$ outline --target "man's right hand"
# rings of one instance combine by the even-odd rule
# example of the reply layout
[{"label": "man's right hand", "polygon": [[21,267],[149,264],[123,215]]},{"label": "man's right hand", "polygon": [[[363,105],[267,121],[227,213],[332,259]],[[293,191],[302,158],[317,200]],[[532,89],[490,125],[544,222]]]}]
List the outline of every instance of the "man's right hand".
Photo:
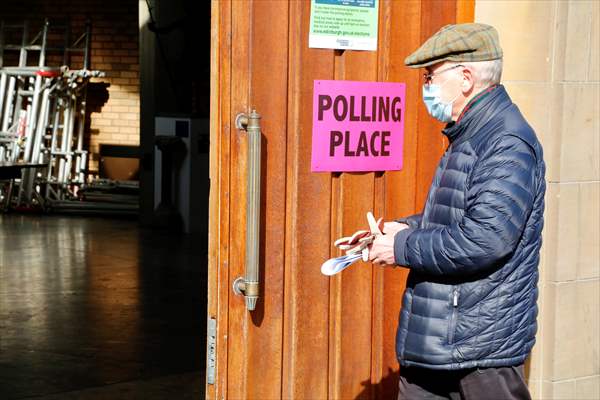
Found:
[{"label": "man's right hand", "polygon": [[391,222],[385,222],[384,225],[383,229],[383,233],[387,235],[389,234],[393,236],[394,235],[398,232],[405,229],[409,228],[410,227],[406,224],[393,221]]}]

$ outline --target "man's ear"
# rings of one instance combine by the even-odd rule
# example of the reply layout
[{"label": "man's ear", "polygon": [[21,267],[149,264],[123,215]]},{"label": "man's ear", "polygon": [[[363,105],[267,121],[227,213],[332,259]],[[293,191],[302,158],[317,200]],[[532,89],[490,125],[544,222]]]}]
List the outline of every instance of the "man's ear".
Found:
[{"label": "man's ear", "polygon": [[461,88],[463,93],[465,96],[469,96],[471,94],[475,87],[475,83],[474,76],[472,72],[469,68],[463,68],[462,72],[462,76],[463,80]]}]

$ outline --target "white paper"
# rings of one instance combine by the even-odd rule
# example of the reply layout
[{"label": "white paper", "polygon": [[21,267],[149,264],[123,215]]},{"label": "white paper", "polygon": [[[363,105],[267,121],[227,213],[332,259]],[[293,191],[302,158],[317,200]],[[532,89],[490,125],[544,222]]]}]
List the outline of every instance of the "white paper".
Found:
[{"label": "white paper", "polygon": [[362,255],[359,251],[359,253],[347,255],[335,258],[330,259],[323,263],[321,267],[321,273],[328,276],[334,275],[340,272],[362,258]]}]

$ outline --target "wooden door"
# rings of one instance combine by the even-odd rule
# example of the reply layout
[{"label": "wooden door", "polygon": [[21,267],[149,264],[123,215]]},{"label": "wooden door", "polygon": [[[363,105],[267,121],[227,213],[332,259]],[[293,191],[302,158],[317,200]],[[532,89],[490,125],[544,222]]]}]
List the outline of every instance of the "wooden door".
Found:
[{"label": "wooden door", "polygon": [[[421,103],[421,71],[405,68],[402,60],[444,24],[473,20],[473,0],[380,0],[378,51],[339,51],[308,48],[310,1],[222,0],[212,2],[211,175],[208,317],[216,321],[215,348],[216,353],[215,380],[206,387],[207,399],[319,399],[392,398],[397,391],[398,367],[394,351],[395,333],[407,271],[402,269],[383,269],[363,262],[331,278],[319,274],[321,263],[338,254],[331,241],[365,226],[367,210],[388,220],[420,211],[436,164],[447,144],[440,133],[441,125],[432,121]],[[403,171],[380,173],[310,173],[313,80],[317,79],[407,82],[407,95]],[[246,214],[246,133],[235,128],[235,115],[255,109],[262,115],[261,234],[260,258],[262,287],[256,311],[247,312],[243,298],[232,293],[233,279],[244,274]]]}]

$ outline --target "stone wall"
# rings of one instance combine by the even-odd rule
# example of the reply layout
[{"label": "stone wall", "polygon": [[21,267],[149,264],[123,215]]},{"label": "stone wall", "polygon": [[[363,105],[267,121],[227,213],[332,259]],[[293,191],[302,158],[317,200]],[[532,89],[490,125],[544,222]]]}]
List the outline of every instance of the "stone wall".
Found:
[{"label": "stone wall", "polygon": [[542,255],[537,343],[528,364],[528,378],[533,397],[545,399],[600,399],[600,249],[600,129],[599,120],[600,98],[600,42],[600,1],[543,1],[537,0],[503,1],[477,0],[474,21],[492,24],[498,29],[502,46],[505,52],[503,81],[509,93],[536,131],[544,147],[548,185]]}]

